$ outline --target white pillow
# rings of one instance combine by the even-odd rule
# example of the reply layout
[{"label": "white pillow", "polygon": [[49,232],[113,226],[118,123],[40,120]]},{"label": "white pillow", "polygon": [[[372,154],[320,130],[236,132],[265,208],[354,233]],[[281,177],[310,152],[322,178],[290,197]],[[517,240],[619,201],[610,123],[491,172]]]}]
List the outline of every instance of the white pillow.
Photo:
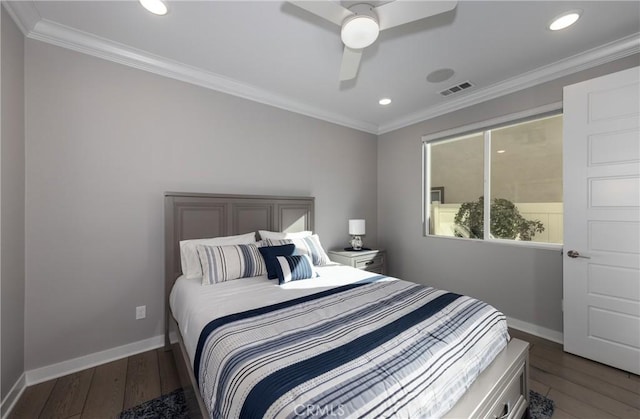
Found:
[{"label": "white pillow", "polygon": [[311,236],[299,238],[275,239],[268,239],[258,242],[258,247],[267,246],[277,246],[292,243],[295,245],[296,249],[294,255],[300,255],[304,254],[309,255],[312,261],[313,265],[318,266],[326,265],[331,262],[328,256],[322,246],[318,235],[311,235]]},{"label": "white pillow", "polygon": [[312,231],[290,232],[276,232],[272,231],[258,230],[261,240],[270,239],[276,240],[287,239],[291,239],[308,237],[312,235]]},{"label": "white pillow", "polygon": [[201,264],[198,255],[196,245],[202,245],[219,246],[228,245],[251,244],[256,242],[255,237],[255,232],[245,234],[230,236],[202,239],[183,240],[179,242],[180,248],[182,273],[189,279],[197,278],[201,277],[203,273]]}]

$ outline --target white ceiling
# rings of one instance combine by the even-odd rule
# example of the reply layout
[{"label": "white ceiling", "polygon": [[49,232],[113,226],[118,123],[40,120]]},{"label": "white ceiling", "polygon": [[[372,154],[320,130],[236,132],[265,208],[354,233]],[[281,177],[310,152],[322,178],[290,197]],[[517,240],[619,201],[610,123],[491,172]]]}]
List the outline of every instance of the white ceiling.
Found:
[{"label": "white ceiling", "polygon": [[[342,50],[338,27],[283,1],[168,1],[169,13],[162,17],[150,14],[135,1],[21,1],[4,3],[27,36],[200,85],[369,132],[382,133],[459,108],[561,76],[574,71],[640,52],[640,1],[460,1],[454,11],[383,31],[374,45],[365,49],[357,80],[339,83],[338,79]],[[570,9],[583,9],[579,23],[563,31],[553,32],[546,28],[553,17]],[[443,68],[455,69],[455,75],[445,82],[431,83],[425,80],[428,73]],[[443,98],[440,91],[469,79],[475,87]],[[394,102],[385,108],[377,103],[381,97],[390,97]]]}]

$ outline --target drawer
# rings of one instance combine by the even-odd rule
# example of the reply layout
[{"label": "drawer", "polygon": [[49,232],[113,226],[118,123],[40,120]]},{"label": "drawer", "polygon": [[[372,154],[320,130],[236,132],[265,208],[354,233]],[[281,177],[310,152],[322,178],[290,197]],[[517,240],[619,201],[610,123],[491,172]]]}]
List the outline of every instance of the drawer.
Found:
[{"label": "drawer", "polygon": [[520,372],[512,378],[495,403],[491,408],[486,418],[496,419],[497,418],[504,419],[521,418],[525,411],[527,404],[524,393],[526,387],[524,382],[525,378],[524,374],[524,370],[520,370]]},{"label": "drawer", "polygon": [[367,258],[357,259],[355,262],[355,267],[359,269],[363,269],[370,270],[376,267],[382,268],[384,264],[384,255],[377,255],[372,258]]},{"label": "drawer", "polygon": [[364,269],[365,270],[369,272],[376,273],[381,275],[385,275],[386,274],[385,270],[384,265],[372,265]]}]

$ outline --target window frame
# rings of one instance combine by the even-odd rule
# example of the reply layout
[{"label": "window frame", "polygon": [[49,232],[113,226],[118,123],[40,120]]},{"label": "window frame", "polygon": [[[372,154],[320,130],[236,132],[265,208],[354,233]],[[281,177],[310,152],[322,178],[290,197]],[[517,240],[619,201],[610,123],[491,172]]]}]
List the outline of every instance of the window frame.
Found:
[{"label": "window frame", "polygon": [[[516,113],[509,114],[478,123],[470,124],[448,130],[422,136],[422,235],[427,238],[462,240],[477,243],[486,243],[554,250],[562,250],[563,244],[491,238],[489,229],[485,227],[483,239],[478,239],[450,236],[442,236],[429,233],[431,204],[430,200],[431,176],[429,164],[430,160],[430,143],[440,142],[474,134],[478,135],[483,134],[484,141],[483,196],[490,197],[491,161],[491,130],[502,128],[534,120],[561,114],[563,111],[562,102],[556,102],[551,104]],[[490,199],[485,200],[484,226],[490,225]]]}]

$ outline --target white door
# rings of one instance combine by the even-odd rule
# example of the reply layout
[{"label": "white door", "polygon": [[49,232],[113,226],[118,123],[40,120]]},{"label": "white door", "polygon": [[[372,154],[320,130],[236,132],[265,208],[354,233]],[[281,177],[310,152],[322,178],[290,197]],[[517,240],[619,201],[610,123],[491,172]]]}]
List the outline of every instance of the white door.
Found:
[{"label": "white door", "polygon": [[564,252],[563,256],[564,294],[564,347],[566,351],[640,375],[640,129],[640,67],[631,69],[565,87],[563,104],[564,120],[563,146],[564,182]]}]

